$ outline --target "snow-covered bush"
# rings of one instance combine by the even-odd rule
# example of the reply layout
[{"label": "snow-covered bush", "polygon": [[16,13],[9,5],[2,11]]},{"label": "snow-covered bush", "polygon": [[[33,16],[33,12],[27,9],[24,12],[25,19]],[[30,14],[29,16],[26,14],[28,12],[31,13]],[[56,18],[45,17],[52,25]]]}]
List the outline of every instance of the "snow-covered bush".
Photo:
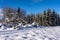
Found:
[{"label": "snow-covered bush", "polygon": [[14,30],[14,27],[10,28],[5,29],[7,30]]},{"label": "snow-covered bush", "polygon": [[0,23],[0,30],[14,30],[14,26],[13,28],[11,25]]},{"label": "snow-covered bush", "polygon": [[32,24],[33,27],[37,27],[38,25],[38,23],[34,22]]},{"label": "snow-covered bush", "polygon": [[3,30],[7,28],[7,25],[0,23],[0,30]]}]

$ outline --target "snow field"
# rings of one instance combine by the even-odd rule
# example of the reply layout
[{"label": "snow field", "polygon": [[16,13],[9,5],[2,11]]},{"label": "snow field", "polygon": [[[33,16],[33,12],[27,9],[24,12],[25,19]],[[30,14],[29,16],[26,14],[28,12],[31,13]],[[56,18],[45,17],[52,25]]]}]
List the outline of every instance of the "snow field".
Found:
[{"label": "snow field", "polygon": [[4,31],[0,31],[0,40],[60,40],[60,27],[46,27],[44,28],[33,28],[29,29],[17,30]]}]

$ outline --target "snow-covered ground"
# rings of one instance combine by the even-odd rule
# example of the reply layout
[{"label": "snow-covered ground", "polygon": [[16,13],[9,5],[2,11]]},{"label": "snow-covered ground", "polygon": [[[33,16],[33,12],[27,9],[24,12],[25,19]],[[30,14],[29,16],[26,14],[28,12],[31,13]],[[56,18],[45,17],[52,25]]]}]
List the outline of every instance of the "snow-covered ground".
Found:
[{"label": "snow-covered ground", "polygon": [[58,26],[56,27],[48,27],[38,28],[40,27],[36,28],[26,28],[22,30],[23,29],[19,30],[9,30],[11,31],[8,30],[4,31],[0,31],[0,40],[60,40],[60,27]]}]

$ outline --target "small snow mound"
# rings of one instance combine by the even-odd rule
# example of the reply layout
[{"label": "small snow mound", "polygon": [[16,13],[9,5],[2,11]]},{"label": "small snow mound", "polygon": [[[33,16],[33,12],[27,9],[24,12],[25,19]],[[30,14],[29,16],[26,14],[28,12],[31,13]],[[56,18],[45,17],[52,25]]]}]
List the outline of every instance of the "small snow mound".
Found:
[{"label": "small snow mound", "polygon": [[45,40],[51,40],[49,38],[45,38]]}]

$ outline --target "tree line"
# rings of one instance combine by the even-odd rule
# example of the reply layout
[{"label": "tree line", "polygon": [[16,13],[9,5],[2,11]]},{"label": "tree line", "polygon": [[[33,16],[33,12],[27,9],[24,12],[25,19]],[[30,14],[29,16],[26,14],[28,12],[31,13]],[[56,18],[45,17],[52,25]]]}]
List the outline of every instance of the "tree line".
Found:
[{"label": "tree line", "polygon": [[42,13],[38,13],[35,15],[32,14],[28,16],[27,17],[28,20],[27,21],[28,23],[32,23],[34,21],[38,23],[39,25],[44,26],[60,26],[60,19],[59,14],[56,13],[55,10],[51,11],[51,9],[47,9],[49,10],[44,10],[44,12]]},{"label": "tree line", "polygon": [[38,25],[43,26],[60,26],[60,17],[58,13],[54,10],[48,9],[49,10],[44,10],[43,13],[38,13],[34,14],[32,13],[28,15],[27,16],[26,11],[22,10],[19,6],[18,9],[8,8],[3,8],[4,18],[4,22],[10,25],[14,25],[15,26],[22,22],[24,24],[32,24],[34,22],[38,23]]}]

